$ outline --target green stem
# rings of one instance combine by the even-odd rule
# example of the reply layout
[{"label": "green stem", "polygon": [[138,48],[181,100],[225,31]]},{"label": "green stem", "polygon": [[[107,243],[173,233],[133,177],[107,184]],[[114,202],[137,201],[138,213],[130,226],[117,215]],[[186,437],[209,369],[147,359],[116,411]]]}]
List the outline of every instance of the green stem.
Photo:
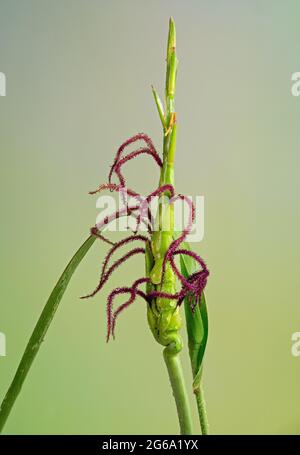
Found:
[{"label": "green stem", "polygon": [[53,290],[43,310],[31,336],[21,360],[14,378],[1,405],[0,412],[0,432],[1,432],[20,392],[23,384],[35,358],[38,352],[42,342],[52,321],[64,293],[71,278],[77,267],[93,244],[96,238],[95,236],[90,236],[77,251],[65,269]]},{"label": "green stem", "polygon": [[209,427],[206,408],[206,404],[205,400],[203,387],[202,380],[201,380],[199,389],[195,392],[196,401],[201,429],[203,435],[209,435]]},{"label": "green stem", "polygon": [[[166,105],[166,113],[164,118],[162,105],[156,92],[153,90],[154,96],[163,127],[164,132],[163,143],[163,165],[160,177],[160,186],[167,184],[174,186],[174,161],[176,146],[176,118],[174,101],[177,69],[176,44],[176,39],[175,24],[171,17],[169,24],[169,31],[167,53],[167,65],[165,95]],[[192,435],[192,420],[189,401],[182,369],[178,348],[171,342],[163,351],[164,358],[167,368],[172,389],[176,404],[180,427],[181,435]],[[174,222],[174,207],[168,204],[169,211],[162,211],[162,202],[159,208],[159,227],[161,228],[165,225],[162,214],[168,217],[170,233],[169,242],[171,243],[173,238]]]},{"label": "green stem", "polygon": [[175,352],[174,354],[172,351],[172,346],[170,345],[165,348],[163,352],[165,361],[167,367],[172,388],[176,404],[180,427],[180,431],[182,435],[191,435],[193,434],[191,413],[184,378],[181,364],[179,354]]}]

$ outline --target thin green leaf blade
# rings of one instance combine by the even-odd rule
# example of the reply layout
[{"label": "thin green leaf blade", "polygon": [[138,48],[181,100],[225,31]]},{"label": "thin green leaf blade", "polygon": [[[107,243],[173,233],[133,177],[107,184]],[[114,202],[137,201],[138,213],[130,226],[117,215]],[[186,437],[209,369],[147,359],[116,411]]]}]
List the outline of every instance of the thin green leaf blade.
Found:
[{"label": "thin green leaf blade", "polygon": [[152,87],[152,91],[156,105],[159,115],[164,131],[166,128],[166,121],[164,111],[163,104],[157,92],[153,86]]},{"label": "thin green leaf blade", "polygon": [[0,407],[0,434],[11,411],[34,360],[51,323],[70,280],[78,266],[85,256],[97,237],[90,235],[87,239],[76,252],[66,267],[55,286],[39,318],[27,345],[13,380]]},{"label": "thin green leaf blade", "polygon": [[[208,336],[208,318],[207,307],[204,293],[202,293],[201,299],[199,305],[196,306],[194,313],[192,312],[188,298],[186,298],[184,304],[188,337],[189,352],[192,366],[194,380],[193,385],[194,391],[199,390],[202,371],[203,362]],[[181,273],[187,278],[197,271],[198,267],[196,261],[188,255],[181,255],[180,257]],[[190,245],[186,242],[182,244],[182,248],[190,250]]]}]

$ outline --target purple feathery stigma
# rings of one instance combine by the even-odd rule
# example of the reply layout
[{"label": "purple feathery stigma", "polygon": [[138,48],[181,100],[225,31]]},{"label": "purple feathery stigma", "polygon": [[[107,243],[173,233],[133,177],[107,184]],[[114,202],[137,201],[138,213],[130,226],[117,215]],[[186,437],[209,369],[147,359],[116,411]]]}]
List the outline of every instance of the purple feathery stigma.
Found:
[{"label": "purple feathery stigma", "polygon": [[[209,272],[207,268],[205,263],[201,257],[192,251],[184,249],[179,249],[174,252],[173,255],[186,255],[193,258],[202,268],[202,270],[196,272],[189,277],[188,281],[189,285],[187,287],[186,283],[183,283],[183,290],[185,287],[188,291],[190,299],[190,304],[193,311],[196,305],[197,306],[201,298],[202,293],[207,283],[207,279],[209,275]],[[192,303],[192,299],[193,295],[195,298],[195,304]],[[189,289],[191,284],[193,289]]]},{"label": "purple feathery stigma", "polygon": [[[128,205],[126,198],[127,194],[137,200],[139,204],[143,201],[143,197],[138,193],[130,189],[119,184],[120,185],[109,183],[105,183],[107,184],[101,184],[96,190],[89,192],[89,194],[93,195],[107,189],[109,189],[114,192],[118,192],[121,196],[122,197],[122,201],[125,207],[125,210],[128,206]],[[143,224],[147,227],[148,232],[152,232],[151,220],[152,216],[150,212],[148,215],[148,221],[142,220]],[[133,211],[129,214],[135,217],[137,219],[139,219],[139,216],[133,213]],[[133,209],[135,210],[139,210],[141,205]],[[140,225],[140,221],[138,224]]]},{"label": "purple feathery stigma", "polygon": [[137,222],[136,231],[138,231],[141,222],[143,221],[146,211],[147,209],[148,216],[148,220],[149,218],[149,212],[151,215],[151,223],[152,221],[152,216],[149,204],[153,198],[159,196],[165,192],[169,192],[172,198],[174,195],[174,189],[172,185],[168,184],[159,187],[154,191],[151,193],[141,202],[139,214],[137,218]]},{"label": "purple feathery stigma", "polygon": [[[120,192],[120,190],[124,190],[124,188],[123,186],[119,184],[119,185],[111,183],[106,183],[99,185],[99,186],[96,190],[92,191],[89,192],[90,195],[93,195],[107,189],[112,190],[110,191]],[[139,193],[136,192],[128,188],[126,188],[126,190],[127,194],[139,200],[140,196]]]},{"label": "purple feathery stigma", "polygon": [[83,299],[92,297],[101,290],[101,289],[110,277],[113,272],[120,266],[130,258],[138,254],[145,254],[145,249],[143,248],[136,248],[131,250],[119,259],[113,263],[113,265],[104,274],[101,278],[99,283],[95,289],[90,294],[80,297]]},{"label": "purple feathery stigma", "polygon": [[131,137],[124,142],[119,148],[116,154],[113,165],[112,166],[108,177],[110,184],[111,182],[112,174],[113,174],[115,167],[118,163],[123,152],[126,147],[140,140],[143,140],[149,148],[149,149],[153,151],[153,153],[157,153],[152,141],[146,134],[142,133],[138,133],[137,135]]},{"label": "purple feathery stigma", "polygon": [[115,244],[115,242],[113,242],[98,231],[98,230],[95,226],[90,229],[91,236],[92,235],[98,238],[108,244],[112,246],[116,245]]},{"label": "purple feathery stigma", "polygon": [[192,285],[179,271],[175,263],[173,255],[172,254],[169,258],[169,261],[172,268],[174,272],[177,277],[181,282],[183,286],[184,286],[191,291],[193,291],[195,290],[195,286]]},{"label": "purple feathery stigma", "polygon": [[162,162],[158,154],[155,150],[151,150],[150,148],[142,148],[130,153],[116,163],[113,169],[113,170],[117,175],[119,179],[121,185],[125,186],[126,184],[125,178],[121,172],[121,167],[129,161],[141,155],[145,154],[151,156],[159,167],[161,168],[162,166]]},{"label": "purple feathery stigma", "polygon": [[201,257],[194,252],[190,250],[184,249],[180,249],[178,250],[177,250],[172,254],[177,255],[186,255],[191,257],[201,266],[203,270],[207,270],[207,267],[205,263]]},{"label": "purple feathery stigma", "polygon": [[[195,218],[195,208],[193,202],[187,196],[180,194],[176,195],[173,195],[170,200],[170,204],[175,202],[176,200],[180,199],[186,202],[190,209],[189,214],[188,224],[187,225],[182,232],[179,238],[173,241],[170,245],[165,255],[162,267],[162,279],[164,278],[165,270],[167,262],[171,258],[175,251],[178,247],[185,239],[190,232],[192,228]],[[175,263],[172,267],[176,269]],[[176,270],[175,271],[176,274]]]},{"label": "purple feathery stigma", "polygon": [[133,283],[132,288],[137,289],[141,284],[150,283],[150,278],[146,277],[143,277],[138,279]]},{"label": "purple feathery stigma", "polygon": [[118,295],[122,294],[126,294],[130,293],[131,294],[130,299],[126,302],[129,302],[134,301],[135,297],[135,292],[131,288],[125,287],[121,287],[123,288],[117,288],[112,291],[108,297],[107,302],[107,336],[106,341],[108,342],[109,340],[113,325],[113,315],[112,311],[114,298]]},{"label": "purple feathery stigma", "polygon": [[107,255],[103,263],[102,271],[101,276],[103,276],[106,270],[109,261],[114,253],[120,248],[129,243],[136,241],[140,241],[147,242],[148,238],[144,236],[140,235],[133,235],[135,236],[131,236],[127,237],[116,243],[114,245],[110,250]]},{"label": "purple feathery stigma", "polygon": [[180,297],[180,293],[177,293],[173,294],[160,291],[152,291],[148,294],[148,298],[152,299],[159,298],[164,298],[169,299],[176,300]]},{"label": "purple feathery stigma", "polygon": [[[145,224],[149,233],[152,234],[153,221],[150,205],[152,198],[166,194],[170,204],[181,198],[189,207],[189,214],[188,223],[178,238],[171,243],[164,257],[162,279],[164,279],[165,268],[168,260],[182,287],[179,292],[172,294],[160,291],[156,289],[147,294],[140,289],[140,285],[152,282],[149,278],[143,277],[135,281],[131,287],[122,287],[114,289],[109,295],[107,301],[107,342],[115,330],[116,320],[120,313],[134,302],[138,295],[150,305],[153,299],[162,298],[177,300],[177,305],[181,305],[184,299],[188,298],[193,312],[200,299],[205,287],[209,273],[204,262],[201,257],[189,250],[183,248],[179,249],[180,245],[191,231],[195,218],[195,208],[193,203],[188,197],[181,194],[175,195],[174,187],[170,184],[162,185],[144,198],[137,192],[127,188],[125,178],[122,172],[122,166],[141,155],[150,155],[160,168],[163,164],[150,138],[146,134],[140,133],[125,141],[118,149],[109,173],[108,183],[100,185],[97,190],[90,192],[92,195],[107,189],[120,194],[124,204],[123,208],[104,218],[91,229],[91,234],[96,236],[113,246],[111,247],[103,263],[99,284],[92,293],[81,298],[92,297],[101,289],[111,276],[113,272],[130,258],[138,254],[145,254],[145,248],[133,248],[116,261],[108,268],[109,262],[113,254],[123,246],[135,241],[148,242],[148,238],[141,235],[136,235],[141,223]],[[101,231],[111,222],[123,216],[125,217],[134,216],[137,221],[135,234],[115,243],[104,237]],[[177,267],[174,258],[178,254],[190,256],[201,266],[201,270],[197,271],[188,278],[184,277]],[[122,157],[122,155],[126,147],[141,140],[145,142],[146,146],[133,151]],[[129,294],[129,298],[113,312],[114,299],[119,295]],[[137,200],[137,205],[129,206],[127,195]],[[119,185],[111,182],[114,172],[119,180]]]},{"label": "purple feathery stigma", "polygon": [[187,236],[191,231],[193,224],[195,220],[195,207],[193,203],[190,198],[184,195],[180,194],[179,194],[175,196],[170,200],[170,204],[176,202],[176,200],[180,199],[184,201],[189,207],[189,216],[187,225],[182,232],[181,236],[178,239],[174,240],[170,246],[166,256],[177,249],[178,246],[185,240]]},{"label": "purple feathery stigma", "polygon": [[112,313],[112,301],[109,302],[110,322],[111,322],[109,331],[115,338],[115,330],[116,320],[119,314],[130,305],[134,302],[137,296],[142,297],[148,304],[149,302],[147,295],[142,291],[137,288],[142,284],[147,283],[151,280],[146,277],[138,279],[134,282],[131,288],[126,287],[118,289],[117,293],[115,292],[112,299],[118,294],[126,293],[126,292],[131,294],[130,298],[124,303],[120,305],[114,313]]},{"label": "purple feathery stigma", "polygon": [[96,224],[95,228],[100,231],[101,231],[102,228],[106,226],[111,222],[124,216],[131,216],[134,212],[135,211],[139,210],[140,205],[135,205],[137,206],[129,206],[125,207],[120,210],[115,212],[110,215],[105,217],[105,218]]}]

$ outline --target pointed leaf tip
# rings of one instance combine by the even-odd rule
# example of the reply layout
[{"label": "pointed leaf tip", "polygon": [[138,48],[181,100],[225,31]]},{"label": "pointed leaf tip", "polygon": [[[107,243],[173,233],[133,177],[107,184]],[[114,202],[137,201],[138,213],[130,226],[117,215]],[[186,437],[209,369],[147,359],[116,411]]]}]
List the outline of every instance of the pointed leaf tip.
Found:
[{"label": "pointed leaf tip", "polygon": [[168,42],[167,57],[167,61],[169,61],[172,52],[176,47],[176,32],[175,23],[172,17],[171,17],[169,21],[169,27]]}]

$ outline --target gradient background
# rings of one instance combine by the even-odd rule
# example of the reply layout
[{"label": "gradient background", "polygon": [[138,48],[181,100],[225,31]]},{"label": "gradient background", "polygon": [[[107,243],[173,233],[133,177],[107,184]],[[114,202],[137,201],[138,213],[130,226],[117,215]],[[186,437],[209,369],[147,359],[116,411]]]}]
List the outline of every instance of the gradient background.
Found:
[{"label": "gradient background", "polygon": [[[205,194],[205,239],[194,248],[207,260],[211,273],[207,293],[210,316],[210,334],[205,367],[205,388],[212,433],[230,434],[300,433],[300,359],[291,356],[291,334],[300,330],[299,283],[299,137],[300,98],[291,96],[291,74],[300,70],[299,1],[190,1],[0,0],[0,70],[7,76],[7,96],[0,98],[1,194],[1,281],[0,330],[7,336],[7,357],[0,359],[0,398],[6,392],[33,327],[54,284],[68,260],[87,235],[96,215],[95,200],[86,194],[106,178],[113,154],[120,143],[135,132],[144,131],[152,137],[157,147],[161,149],[161,130],[150,88],[152,82],[162,94],[164,83],[166,39],[169,15],[176,19],[180,63],[177,89],[178,147],[176,166],[177,190],[185,194]],[[139,301],[120,317],[116,341],[106,345],[105,299],[108,289],[93,300],[82,302],[77,297],[92,289],[97,282],[106,247],[98,241],[77,272],[64,298],[5,429],[8,434],[54,433],[145,434],[164,434],[178,432],[177,419],[160,346],[154,342],[147,325],[144,304]],[[141,160],[127,167],[128,181],[142,192],[150,191],[157,182],[157,170]],[[143,268],[140,258],[115,276],[110,286],[130,283]],[[189,361],[185,350],[183,360],[190,383]]]}]

